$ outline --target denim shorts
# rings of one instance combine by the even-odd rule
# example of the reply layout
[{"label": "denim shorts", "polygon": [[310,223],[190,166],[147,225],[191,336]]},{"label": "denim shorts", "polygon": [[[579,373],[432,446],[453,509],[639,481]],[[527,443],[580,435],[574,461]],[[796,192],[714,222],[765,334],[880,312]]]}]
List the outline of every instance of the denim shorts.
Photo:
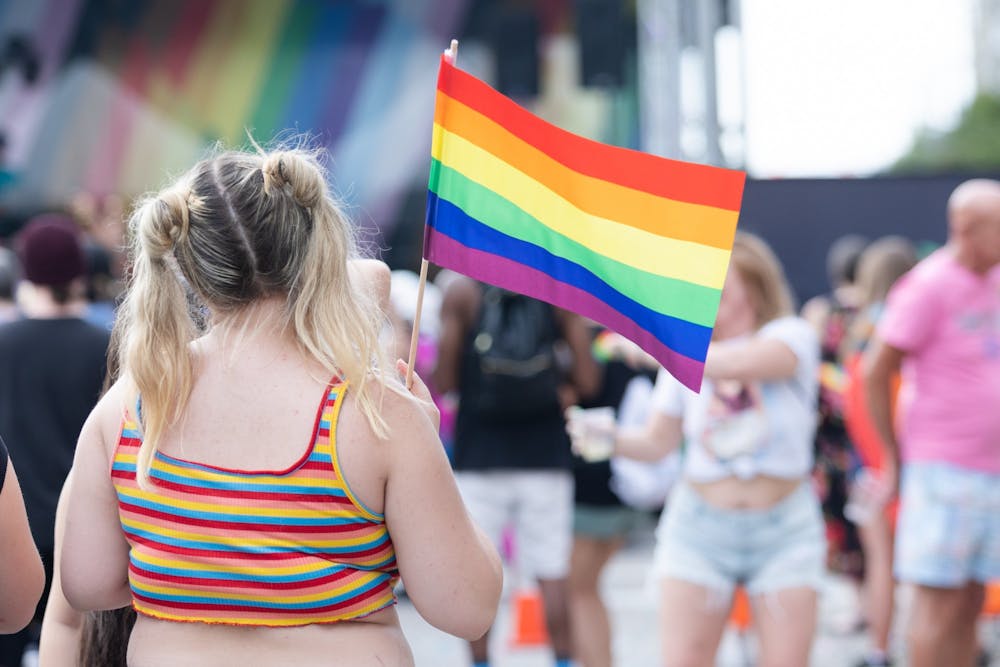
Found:
[{"label": "denim shorts", "polygon": [[771,593],[790,588],[807,587],[822,590],[825,572],[826,543],[824,526],[818,500],[810,485],[805,483],[772,507],[762,510],[726,510],[710,505],[694,489],[681,483],[671,495],[657,531],[657,544],[654,559],[654,575],[660,578],[672,578],[700,585],[728,600],[736,585],[742,585],[750,595]]},{"label": "denim shorts", "polygon": [[950,588],[960,587],[971,581],[986,582],[1000,578],[1000,475],[960,468],[942,463],[910,463],[904,467],[895,551],[895,574],[902,581],[933,587]]}]

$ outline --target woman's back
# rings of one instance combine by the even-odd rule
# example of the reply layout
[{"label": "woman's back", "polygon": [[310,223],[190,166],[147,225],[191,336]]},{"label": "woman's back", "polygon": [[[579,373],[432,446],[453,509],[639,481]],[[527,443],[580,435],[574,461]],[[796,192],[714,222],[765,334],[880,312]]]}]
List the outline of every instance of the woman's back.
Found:
[{"label": "woman's back", "polygon": [[[130,651],[140,656],[147,645],[159,659],[166,658],[164,648],[192,644],[190,628],[151,620],[203,621],[195,635],[198,657],[224,646],[226,656],[245,651],[251,662],[274,643],[267,632],[232,632],[232,627],[218,628],[213,624],[290,628],[303,636],[300,660],[323,660],[333,651],[361,644],[362,656],[387,649],[395,655],[401,648],[395,613],[378,613],[394,604],[393,587],[397,577],[394,552],[381,512],[384,471],[379,472],[378,450],[356,451],[372,436],[364,421],[347,419],[346,428],[338,428],[350,387],[338,378],[321,379],[322,368],[306,362],[288,342],[264,332],[229,345],[213,333],[195,343],[195,376],[188,405],[174,427],[165,432],[151,467],[148,489],[139,489],[134,470],[135,455],[142,439],[134,423],[126,422],[116,447],[112,469],[122,525],[131,546],[129,580],[140,617]],[[376,508],[355,497],[337,455],[345,449],[353,463],[352,477]],[[341,622],[336,630],[301,627],[365,618],[365,627]],[[190,662],[187,647],[169,657],[176,664]],[[170,640],[179,631],[185,642]],[[377,643],[365,647],[365,637]]]},{"label": "woman's back", "polygon": [[176,425],[164,433],[158,449],[163,454],[212,466],[236,470],[281,471],[293,466],[313,444],[318,410],[325,399],[327,386],[338,380],[316,363],[307,361],[297,352],[295,343],[277,336],[252,333],[237,341],[228,341],[214,330],[193,343],[194,380],[188,402]]},{"label": "woman's back", "polygon": [[171,187],[143,203],[132,218],[134,268],[117,331],[121,377],[96,407],[80,435],[68,508],[62,575],[66,599],[79,610],[108,609],[131,604],[139,614],[129,646],[129,664],[413,664],[392,607],[395,580],[402,575],[418,612],[439,629],[468,638],[480,637],[492,621],[500,591],[501,569],[495,550],[467,517],[436,432],[438,415],[419,377],[409,393],[383,358],[378,336],[383,317],[372,291],[352,276],[350,227],[327,192],[324,175],[314,158],[297,150],[257,156],[231,152],[200,163]]}]

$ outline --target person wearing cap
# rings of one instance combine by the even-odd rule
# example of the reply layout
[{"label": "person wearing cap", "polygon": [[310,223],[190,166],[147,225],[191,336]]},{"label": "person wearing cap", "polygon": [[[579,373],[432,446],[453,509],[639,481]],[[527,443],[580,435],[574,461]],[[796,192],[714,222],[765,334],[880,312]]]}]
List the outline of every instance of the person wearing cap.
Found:
[{"label": "person wearing cap", "polygon": [[[55,509],[61,487],[71,466],[79,431],[100,394],[110,333],[84,321],[86,259],[81,232],[69,217],[48,213],[31,220],[14,239],[14,248],[22,268],[16,297],[24,318],[0,325],[0,432],[15,460],[32,534],[45,566],[47,582],[51,582]],[[19,667],[24,649],[36,638],[48,595],[47,588],[38,604],[33,625],[15,635],[0,636],[0,667]]]}]

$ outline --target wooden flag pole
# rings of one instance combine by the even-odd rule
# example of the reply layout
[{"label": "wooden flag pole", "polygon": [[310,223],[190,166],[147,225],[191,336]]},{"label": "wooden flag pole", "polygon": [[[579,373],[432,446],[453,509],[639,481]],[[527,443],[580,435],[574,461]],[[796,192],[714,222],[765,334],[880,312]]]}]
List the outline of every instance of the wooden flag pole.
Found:
[{"label": "wooden flag pole", "polygon": [[[416,307],[412,329],[405,383],[408,389],[412,387],[413,377],[413,369],[415,364],[423,299],[428,269],[428,261],[426,257],[426,246],[422,254],[419,277]],[[445,51],[445,56],[453,65],[457,62],[458,39],[452,39],[449,49]]]},{"label": "wooden flag pole", "polygon": [[412,330],[405,382],[407,389],[412,388],[413,376],[413,371],[418,343],[420,321],[424,290],[426,282],[428,267],[428,260],[422,257],[419,279],[416,307]]}]

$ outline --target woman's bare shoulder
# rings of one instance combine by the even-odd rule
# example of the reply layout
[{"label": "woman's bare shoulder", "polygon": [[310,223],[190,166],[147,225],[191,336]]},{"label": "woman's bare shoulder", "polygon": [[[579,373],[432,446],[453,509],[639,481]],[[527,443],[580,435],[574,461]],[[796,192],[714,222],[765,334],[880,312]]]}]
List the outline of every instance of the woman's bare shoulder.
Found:
[{"label": "woman's bare shoulder", "polygon": [[[407,425],[427,420],[426,410],[418,398],[405,389],[400,381],[392,380],[380,385],[376,380],[372,380],[371,395],[378,414],[385,424],[389,435],[399,436],[406,432]],[[365,439],[378,440],[392,440],[392,437],[379,437],[375,428],[362,412],[358,403],[356,393],[349,389],[346,393],[340,419],[342,424],[347,420],[347,424],[356,430],[356,435]]]},{"label": "woman's bare shoulder", "polygon": [[120,378],[112,385],[98,401],[91,413],[84,427],[84,431],[99,438],[109,456],[113,451],[118,439],[125,421],[131,419],[137,419],[136,409],[137,394],[133,384],[124,378]]}]

